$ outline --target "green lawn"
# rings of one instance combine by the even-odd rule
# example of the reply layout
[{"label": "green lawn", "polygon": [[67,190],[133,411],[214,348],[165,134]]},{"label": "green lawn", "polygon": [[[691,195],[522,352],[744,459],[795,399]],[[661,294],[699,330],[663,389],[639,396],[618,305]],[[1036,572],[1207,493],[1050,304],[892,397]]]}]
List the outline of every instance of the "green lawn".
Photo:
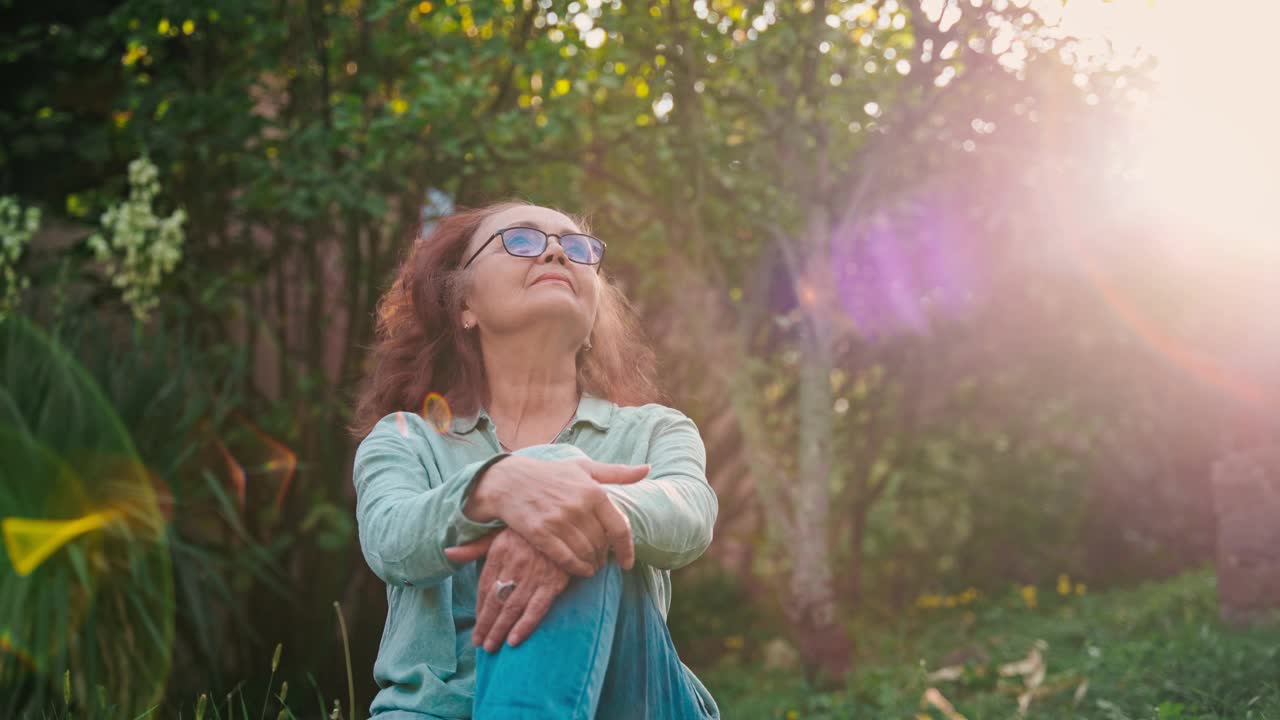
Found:
[{"label": "green lawn", "polygon": [[[998,598],[981,598],[966,606],[918,611],[894,626],[858,630],[860,667],[848,687],[831,693],[810,690],[798,671],[761,670],[760,655],[749,648],[727,655],[717,667],[698,673],[719,701],[724,717],[734,720],[789,718],[947,718],[940,709],[921,700],[932,686],[967,719],[1018,718],[1018,695],[1027,688],[1027,676],[1002,676],[999,667],[1025,659],[1040,640],[1044,672],[1026,713],[1027,718],[1122,720],[1155,719],[1280,720],[1280,621],[1250,630],[1228,630],[1217,622],[1214,577],[1202,571],[1124,591],[1064,595],[1040,588],[1033,609],[1020,591]],[[963,668],[959,678],[929,680],[926,675],[946,666]]]}]

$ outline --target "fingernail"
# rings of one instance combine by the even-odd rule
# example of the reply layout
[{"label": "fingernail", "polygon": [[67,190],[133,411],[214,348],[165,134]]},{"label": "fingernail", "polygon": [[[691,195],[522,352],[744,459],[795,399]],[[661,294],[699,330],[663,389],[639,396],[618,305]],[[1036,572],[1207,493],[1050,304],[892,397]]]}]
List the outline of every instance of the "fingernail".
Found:
[{"label": "fingernail", "polygon": [[509,636],[507,641],[509,645],[514,646],[520,642],[520,636],[514,633]]}]

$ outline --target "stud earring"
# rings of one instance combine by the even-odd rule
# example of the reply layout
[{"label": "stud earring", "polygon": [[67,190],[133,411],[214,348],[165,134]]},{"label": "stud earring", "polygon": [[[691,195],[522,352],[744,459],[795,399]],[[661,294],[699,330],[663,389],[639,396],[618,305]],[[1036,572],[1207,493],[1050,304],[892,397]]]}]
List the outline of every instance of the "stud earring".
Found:
[{"label": "stud earring", "polygon": [[589,337],[585,343],[582,349],[585,352],[591,350],[593,346]]}]

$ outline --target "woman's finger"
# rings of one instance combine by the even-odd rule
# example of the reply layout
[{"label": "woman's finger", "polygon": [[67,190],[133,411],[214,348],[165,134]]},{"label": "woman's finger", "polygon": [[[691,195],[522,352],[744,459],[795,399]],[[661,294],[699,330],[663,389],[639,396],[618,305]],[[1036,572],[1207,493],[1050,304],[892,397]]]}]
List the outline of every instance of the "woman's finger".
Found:
[{"label": "woman's finger", "polygon": [[634,465],[611,463],[604,463],[590,460],[584,462],[589,473],[597,482],[611,484],[626,484],[635,482],[646,478],[651,468],[650,464]]},{"label": "woman's finger", "polygon": [[512,626],[523,613],[532,593],[528,586],[535,584],[535,581],[526,577],[518,581],[517,587],[505,601],[493,600],[493,604],[500,605],[501,608],[485,636],[484,645],[487,652],[492,653],[497,652],[501,647],[507,634]]},{"label": "woman's finger", "polygon": [[595,514],[603,526],[609,539],[609,543],[612,548],[620,566],[624,569],[629,570],[633,567],[635,557],[633,537],[629,519],[615,504],[607,494],[604,501],[598,504]]},{"label": "woman's finger", "polygon": [[462,545],[445,548],[445,554],[448,559],[456,563],[465,564],[484,556],[493,542],[498,533],[494,532]]},{"label": "woman's finger", "polygon": [[583,518],[578,527],[588,539],[591,544],[593,551],[591,558],[594,571],[602,567],[607,558],[609,547],[609,538],[603,526],[593,511],[592,513]]},{"label": "woman's finger", "polygon": [[574,524],[566,525],[560,535],[561,539],[572,548],[577,558],[583,562],[589,570],[586,575],[594,574],[596,550],[596,545],[580,525],[585,521],[580,517]]},{"label": "woman's finger", "polygon": [[[580,556],[563,537],[547,531],[534,534],[529,540],[531,545],[550,559],[565,572],[573,575],[586,577],[593,575],[594,569],[590,561]],[[570,526],[570,530],[577,533],[581,537],[581,532]]]},{"label": "woman's finger", "polygon": [[478,580],[477,591],[476,616],[476,623],[473,629],[472,638],[473,645],[480,645],[487,633],[489,627],[500,608],[494,606],[501,604],[492,597],[495,580],[501,578],[500,572],[504,569],[505,553],[497,552],[489,555]]},{"label": "woman's finger", "polygon": [[563,590],[563,585],[559,589],[549,586],[544,586],[538,588],[525,606],[523,614],[513,627],[507,637],[508,644],[514,647],[531,635],[551,607],[559,592]]}]

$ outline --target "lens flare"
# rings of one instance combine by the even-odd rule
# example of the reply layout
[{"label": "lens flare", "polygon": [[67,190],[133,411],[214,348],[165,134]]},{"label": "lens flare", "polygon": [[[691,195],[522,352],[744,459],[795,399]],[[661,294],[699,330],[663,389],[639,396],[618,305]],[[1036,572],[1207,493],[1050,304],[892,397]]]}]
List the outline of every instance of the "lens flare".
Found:
[{"label": "lens flare", "polygon": [[237,414],[231,420],[227,429],[219,434],[214,434],[208,422],[204,424],[205,432],[226,466],[227,484],[241,512],[246,510],[249,492],[258,493],[257,487],[274,488],[273,510],[279,513],[292,482],[297,466],[297,456],[293,450],[266,432],[249,419]]},{"label": "lens flare", "polygon": [[[50,698],[45,692],[66,669],[90,675],[119,714],[135,716],[158,703],[168,679],[174,633],[175,607],[170,548],[167,543],[164,482],[143,464],[133,439],[100,386],[66,349],[23,318],[12,316],[0,323],[0,398],[0,530],[5,548],[0,554],[0,687],[28,687],[36,690],[29,699],[0,695],[0,716],[12,709],[11,700],[43,707]],[[89,684],[78,684],[71,691],[75,706],[90,707]]]},{"label": "lens flare", "polygon": [[871,218],[848,217],[833,232],[829,267],[834,276],[841,304],[859,335],[868,340],[885,339],[906,334],[927,334],[939,316],[956,315],[967,311],[980,289],[969,244],[971,231],[955,201],[948,201],[937,195],[921,194],[893,213],[885,212]]},{"label": "lens flare", "polygon": [[[1157,61],[1154,94],[1129,108],[1127,121],[1119,123],[1116,146],[1093,162],[1100,168],[1116,168],[1087,200],[1098,231],[1109,237],[1141,228],[1141,240],[1158,241],[1160,254],[1151,256],[1143,270],[1158,281],[1179,288],[1188,305],[1201,317],[1231,318],[1240,324],[1197,331],[1174,326],[1138,298],[1135,282],[1153,283],[1130,270],[1127,282],[1083,236],[1063,235],[1071,259],[1107,310],[1152,352],[1190,378],[1262,417],[1277,399],[1266,375],[1267,352],[1254,338],[1271,334],[1269,324],[1252,322],[1232,305],[1236,298],[1253,296],[1259,304],[1274,298],[1269,276],[1249,270],[1275,261],[1270,219],[1276,175],[1277,144],[1266,114],[1251,112],[1259,82],[1247,76],[1249,68],[1266,69],[1270,45],[1261,34],[1253,38],[1233,38],[1233,53],[1205,53],[1200,38],[1204,8],[1194,4],[1161,5],[1077,3],[1063,15],[1081,38],[1102,38],[1120,61],[1139,48]],[[1072,103],[1071,97],[1049,96],[1042,131],[1054,147],[1074,147],[1073,129],[1058,122],[1071,114],[1054,110],[1053,103]],[[1252,19],[1241,26],[1244,33],[1264,32],[1280,14],[1235,2],[1224,2],[1219,9],[1224,16],[1234,11]],[[1045,203],[1063,228],[1080,215],[1081,199],[1049,192]],[[1243,59],[1240,53],[1257,53],[1256,63]],[[1254,372],[1245,370],[1252,362],[1260,365]]]},{"label": "lens flare", "polygon": [[290,488],[297,466],[297,455],[288,447],[263,431],[255,424],[245,419],[245,423],[254,435],[263,443],[268,458],[256,469],[266,473],[273,474],[279,478],[279,485],[275,495],[273,507],[277,513],[281,510],[284,498]]},{"label": "lens flare", "polygon": [[83,534],[102,528],[120,516],[113,511],[98,511],[78,518],[67,520],[49,520],[13,517],[6,517],[0,523],[7,553],[14,568],[19,575],[27,576],[47,558],[68,542]]},{"label": "lens flare", "polygon": [[6,656],[12,656],[27,670],[36,670],[34,659],[31,655],[13,644],[11,629],[5,628],[0,634],[0,677],[6,677],[7,668],[6,663]]},{"label": "lens flare", "polygon": [[228,484],[237,503],[237,506],[242,512],[245,506],[246,476],[244,469],[220,440],[215,440],[215,447],[225,461],[228,477]]},{"label": "lens flare", "polygon": [[448,403],[442,395],[432,391],[426,397],[423,404],[422,417],[441,434],[448,433],[452,422],[452,413]]},{"label": "lens flare", "polygon": [[1164,330],[1132,301],[1118,285],[1108,280],[1091,256],[1078,245],[1073,245],[1078,260],[1092,286],[1112,313],[1152,350],[1179,369],[1204,384],[1215,388],[1241,404],[1257,410],[1264,410],[1273,405],[1263,387],[1233,373],[1217,360],[1197,351]]}]

